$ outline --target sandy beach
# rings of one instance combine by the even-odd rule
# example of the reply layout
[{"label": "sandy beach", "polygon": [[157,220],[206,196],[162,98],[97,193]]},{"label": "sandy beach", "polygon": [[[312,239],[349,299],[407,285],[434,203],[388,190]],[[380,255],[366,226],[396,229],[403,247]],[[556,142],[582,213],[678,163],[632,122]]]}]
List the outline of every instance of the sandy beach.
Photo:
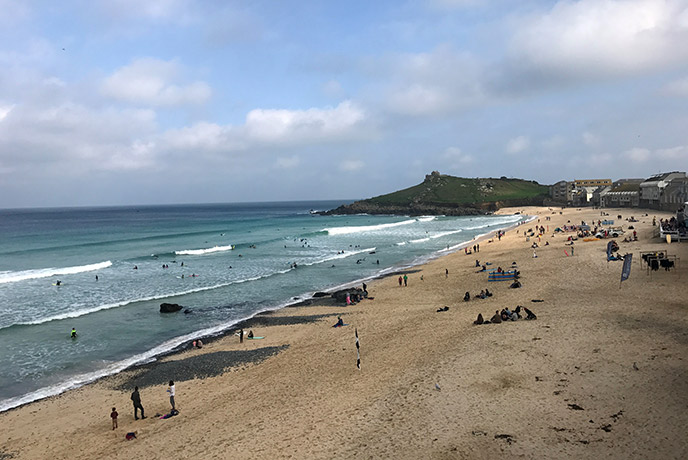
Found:
[{"label": "sandy beach", "polygon": [[[504,237],[480,240],[480,253],[467,255],[460,251],[407,271],[408,287],[399,287],[398,274],[367,283],[371,298],[352,306],[314,305],[288,308],[255,319],[246,326],[265,339],[240,341],[233,334],[209,342],[201,349],[190,349],[66,393],[0,414],[0,459],[191,458],[378,458],[488,459],[495,458],[601,458],[676,459],[688,457],[688,315],[688,244],[668,244],[653,236],[652,217],[671,217],[668,213],[630,209],[604,209],[626,229],[626,217],[635,216],[638,241],[626,243],[617,237],[621,254],[634,253],[630,279],[620,284],[622,262],[606,262],[606,240],[575,241],[573,257],[564,234],[552,235],[555,227],[606,218],[595,209],[522,208],[499,210],[500,214],[522,213],[536,216],[547,229],[534,258],[531,243],[522,235],[539,220],[508,230]],[[509,289],[510,282],[488,282],[486,273],[476,273],[475,260],[506,268],[516,262],[521,274],[521,289]],[[479,312],[486,318],[505,307],[513,309],[519,304],[533,310],[539,319],[477,326],[472,324]],[[649,272],[640,260],[640,252],[657,250],[679,257],[676,269]],[[129,394],[138,384],[147,419],[135,421]],[[177,417],[159,419],[171,409],[166,391],[168,379],[176,382]],[[475,295],[487,286],[494,296],[463,302],[465,291]],[[362,370],[356,368],[355,329],[360,337]],[[114,405],[119,413],[119,429],[112,430],[109,412]],[[339,314],[348,326],[332,328]],[[137,440],[125,441],[126,432],[136,432]]]}]

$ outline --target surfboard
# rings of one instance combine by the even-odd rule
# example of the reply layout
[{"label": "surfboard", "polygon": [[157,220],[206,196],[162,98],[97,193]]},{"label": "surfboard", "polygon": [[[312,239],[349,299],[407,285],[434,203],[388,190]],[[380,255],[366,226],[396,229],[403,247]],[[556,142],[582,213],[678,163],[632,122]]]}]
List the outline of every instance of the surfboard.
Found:
[{"label": "surfboard", "polygon": [[246,339],[251,340],[263,339],[266,337],[260,336],[256,336],[249,338],[250,337],[246,337]]}]

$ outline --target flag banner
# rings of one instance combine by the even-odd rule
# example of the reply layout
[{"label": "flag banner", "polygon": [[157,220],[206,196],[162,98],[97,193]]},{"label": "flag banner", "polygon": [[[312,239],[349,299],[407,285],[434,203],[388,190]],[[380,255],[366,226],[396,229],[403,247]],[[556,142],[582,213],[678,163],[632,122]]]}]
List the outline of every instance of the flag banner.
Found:
[{"label": "flag banner", "polygon": [[355,329],[355,331],[356,343],[355,341],[357,352],[357,367],[360,371],[361,370],[360,351],[360,346],[359,339],[357,331],[357,329]]},{"label": "flag banner", "polygon": [[629,278],[631,269],[632,258],[632,254],[627,254],[624,256],[624,260],[621,277],[621,281],[623,281]]}]

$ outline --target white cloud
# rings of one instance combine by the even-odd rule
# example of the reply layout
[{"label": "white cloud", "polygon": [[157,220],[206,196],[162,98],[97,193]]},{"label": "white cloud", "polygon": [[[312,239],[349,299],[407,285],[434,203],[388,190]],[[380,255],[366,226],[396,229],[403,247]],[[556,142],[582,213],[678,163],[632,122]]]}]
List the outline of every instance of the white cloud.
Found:
[{"label": "white cloud", "polygon": [[340,140],[352,135],[356,137],[356,131],[360,128],[366,117],[364,111],[351,101],[345,101],[333,108],[312,108],[305,110],[266,109],[254,109],[247,114],[246,122],[243,128],[247,138],[257,142],[272,143],[298,143],[308,141],[323,141]]},{"label": "white cloud", "polygon": [[584,144],[589,147],[594,147],[599,145],[599,140],[598,136],[593,133],[587,131],[582,134],[582,139]]},{"label": "white cloud", "polygon": [[14,105],[8,105],[6,106],[0,105],[0,121],[1,121],[7,117],[14,107]]},{"label": "white cloud", "polygon": [[357,171],[361,169],[365,166],[364,162],[360,160],[346,160],[340,163],[340,167],[343,171],[352,172]]},{"label": "white cloud", "polygon": [[642,162],[646,162],[650,157],[651,151],[646,148],[635,147],[624,152],[624,155],[633,162],[638,163]]},{"label": "white cloud", "polygon": [[322,89],[324,94],[331,97],[341,98],[344,93],[343,89],[340,83],[336,80],[329,80],[324,84]]},{"label": "white cloud", "polygon": [[269,148],[271,152],[295,146],[355,140],[365,138],[369,135],[369,131],[361,125],[366,120],[365,113],[352,102],[346,101],[333,108],[312,108],[305,110],[267,109],[254,109],[247,114],[245,124],[241,125],[222,125],[206,122],[199,122],[187,127],[169,130],[161,135],[161,148],[179,151],[193,151],[199,154],[203,152],[214,154],[235,153],[243,151]]},{"label": "white cloud", "polygon": [[104,11],[107,16],[117,19],[142,18],[150,20],[160,21],[169,20],[176,22],[182,22],[191,15],[194,10],[193,6],[189,0],[148,0],[144,1],[136,0],[106,0],[98,4]]},{"label": "white cloud", "polygon": [[[688,163],[688,146],[683,146],[678,146],[670,148],[664,149],[660,149],[656,150],[656,153],[659,158],[665,160],[680,160]],[[685,169],[685,162],[683,168]]]},{"label": "white cloud", "polygon": [[17,104],[12,111],[0,124],[0,161],[5,160],[6,165],[12,164],[15,168],[33,172],[48,171],[52,174],[65,173],[69,175],[86,171],[103,170],[127,170],[144,168],[152,165],[155,152],[151,146],[140,140],[150,136],[156,131],[156,118],[154,112],[147,110],[92,109],[78,104],[66,103],[44,108]]},{"label": "white cloud", "polygon": [[198,81],[182,86],[172,83],[173,79],[177,78],[182,71],[177,61],[165,61],[152,58],[136,59],[130,64],[119,69],[105,79],[102,85],[102,90],[105,95],[134,104],[154,106],[173,106],[204,103],[211,97],[211,88],[204,82]]},{"label": "white cloud", "polygon": [[686,77],[681,79],[675,80],[667,84],[664,88],[664,92],[669,95],[674,96],[684,97],[688,97],[688,77]]},{"label": "white cloud", "polygon": [[290,157],[281,157],[277,158],[275,165],[281,169],[292,169],[300,164],[300,158],[297,156],[292,156]]},{"label": "white cloud", "polygon": [[485,96],[481,81],[482,67],[470,54],[459,52],[448,46],[441,46],[430,52],[401,55],[391,59],[381,61],[379,70],[385,77],[386,106],[393,112],[405,115],[420,116],[437,115],[461,111],[484,100]]},{"label": "white cloud", "polygon": [[457,167],[458,165],[463,164],[472,163],[473,159],[470,155],[464,154],[460,148],[456,147],[448,147],[443,153],[443,158],[451,163],[453,167]]},{"label": "white cloud", "polygon": [[651,71],[686,62],[688,49],[685,45],[688,40],[688,11],[685,0],[627,0],[583,0],[575,2],[561,0],[546,14],[529,16],[521,22],[512,40],[511,57],[517,62],[540,74],[553,74],[563,78],[578,78],[623,75],[646,71]]},{"label": "white cloud", "polygon": [[530,141],[529,137],[521,135],[508,141],[506,147],[506,152],[510,154],[514,154],[522,152],[526,150],[530,147]]}]

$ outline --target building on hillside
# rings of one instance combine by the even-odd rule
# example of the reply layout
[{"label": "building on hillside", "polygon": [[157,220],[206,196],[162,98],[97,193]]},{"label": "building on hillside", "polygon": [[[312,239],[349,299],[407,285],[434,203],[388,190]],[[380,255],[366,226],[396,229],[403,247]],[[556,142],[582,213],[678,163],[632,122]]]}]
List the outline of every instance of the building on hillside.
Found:
[{"label": "building on hillside", "polygon": [[570,204],[572,200],[571,194],[573,183],[569,181],[564,180],[557,182],[549,187],[549,191],[550,197],[554,202],[564,204]]},{"label": "building on hillside", "polygon": [[677,211],[688,199],[688,177],[685,172],[675,171],[656,175],[649,178],[640,184],[640,206],[643,207],[668,211]]},{"label": "building on hillside", "polygon": [[574,187],[577,188],[585,187],[588,188],[596,188],[600,186],[612,186],[612,179],[590,179],[582,180],[578,180],[574,180]]}]

